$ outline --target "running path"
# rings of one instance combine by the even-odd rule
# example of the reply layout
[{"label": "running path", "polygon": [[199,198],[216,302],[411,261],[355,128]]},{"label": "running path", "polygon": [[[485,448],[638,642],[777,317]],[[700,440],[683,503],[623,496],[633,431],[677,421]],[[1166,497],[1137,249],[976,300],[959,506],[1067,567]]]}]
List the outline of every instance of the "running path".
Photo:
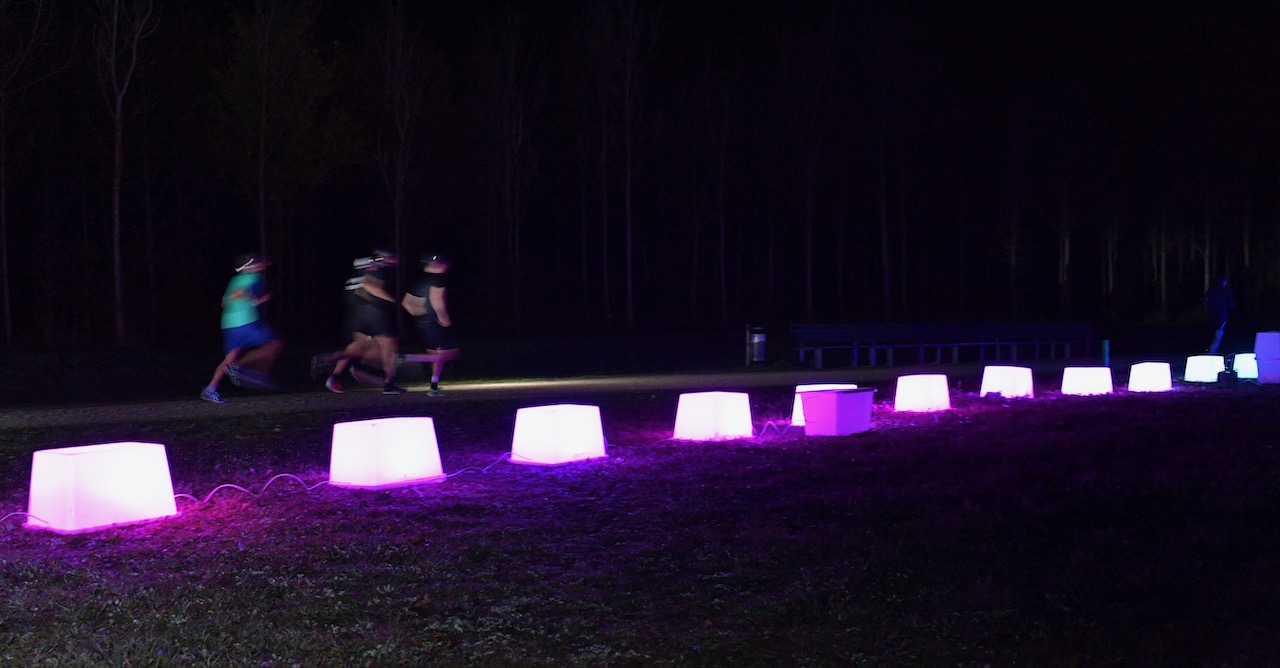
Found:
[{"label": "running path", "polygon": [[118,423],[312,411],[339,411],[387,406],[420,405],[425,402],[490,400],[534,395],[549,398],[557,398],[616,392],[672,390],[695,391],[732,391],[760,387],[783,387],[806,383],[849,382],[873,385],[907,372],[902,368],[864,368],[855,369],[767,371],[751,371],[693,374],[638,375],[561,379],[462,382],[446,385],[446,397],[426,397],[427,386],[409,386],[405,395],[384,395],[375,388],[353,388],[345,394],[333,394],[323,390],[230,396],[225,404],[211,404],[194,395],[188,398],[161,401],[91,404],[63,407],[0,409],[0,429],[65,425]]}]

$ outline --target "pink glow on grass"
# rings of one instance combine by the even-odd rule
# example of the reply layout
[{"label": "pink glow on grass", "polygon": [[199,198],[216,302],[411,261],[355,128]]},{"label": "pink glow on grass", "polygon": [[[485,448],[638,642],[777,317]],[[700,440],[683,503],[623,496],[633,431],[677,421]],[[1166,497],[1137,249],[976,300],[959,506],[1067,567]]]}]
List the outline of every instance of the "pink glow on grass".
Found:
[{"label": "pink glow on grass", "polygon": [[177,515],[177,509],[164,445],[155,443],[119,442],[36,451],[33,455],[28,510],[29,517],[25,527],[70,534],[85,532]]}]

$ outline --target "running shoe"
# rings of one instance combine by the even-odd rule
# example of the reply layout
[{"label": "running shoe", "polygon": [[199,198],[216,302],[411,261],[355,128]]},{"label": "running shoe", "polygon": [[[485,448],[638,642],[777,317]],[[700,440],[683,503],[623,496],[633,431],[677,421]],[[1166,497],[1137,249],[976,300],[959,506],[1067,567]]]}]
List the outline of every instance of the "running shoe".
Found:
[{"label": "running shoe", "polygon": [[387,383],[383,385],[382,393],[386,395],[397,395],[406,393],[405,389],[398,386],[393,383]]},{"label": "running shoe", "polygon": [[226,374],[232,384],[238,387],[243,386],[244,378],[243,380],[242,369],[239,364],[233,363],[227,365],[226,370]]},{"label": "running shoe", "polygon": [[334,393],[341,394],[345,392],[345,390],[337,378],[333,376],[329,376],[324,384],[325,388]]},{"label": "running shoe", "polygon": [[213,388],[206,387],[200,394],[200,398],[208,402],[220,404],[225,403],[225,399],[221,397],[219,393]]},{"label": "running shoe", "polygon": [[432,397],[438,397],[445,396],[445,391],[439,388],[432,388],[427,392],[427,396]]}]

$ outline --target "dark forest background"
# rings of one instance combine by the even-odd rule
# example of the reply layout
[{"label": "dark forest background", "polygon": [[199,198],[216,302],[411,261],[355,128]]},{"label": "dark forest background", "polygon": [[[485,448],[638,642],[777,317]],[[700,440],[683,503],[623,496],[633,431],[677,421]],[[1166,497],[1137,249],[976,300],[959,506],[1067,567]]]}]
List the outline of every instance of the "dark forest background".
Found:
[{"label": "dark forest background", "polygon": [[406,281],[423,250],[453,257],[453,311],[468,338],[699,331],[803,321],[1087,320],[1097,323],[1184,323],[1201,317],[1200,296],[1214,275],[1231,275],[1244,317],[1269,321],[1280,306],[1280,39],[1280,10],[1261,14],[1063,7],[1055,10],[977,9],[967,3],[543,0],[531,2],[0,0],[0,272],[5,346],[25,349],[217,343],[218,300],[239,251],[265,252],[273,259],[271,320],[296,344],[338,345],[342,285],[353,259],[383,245],[401,251]]}]

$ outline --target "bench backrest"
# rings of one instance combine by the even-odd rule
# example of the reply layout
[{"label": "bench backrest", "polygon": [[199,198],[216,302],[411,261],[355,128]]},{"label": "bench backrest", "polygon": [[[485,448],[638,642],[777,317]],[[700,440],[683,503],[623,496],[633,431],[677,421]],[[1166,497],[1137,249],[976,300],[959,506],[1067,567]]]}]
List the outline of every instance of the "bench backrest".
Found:
[{"label": "bench backrest", "polygon": [[1089,323],[1068,322],[1064,323],[968,323],[946,324],[791,324],[790,330],[793,341],[798,345],[848,344],[874,344],[992,342],[1093,340],[1094,328]]}]

